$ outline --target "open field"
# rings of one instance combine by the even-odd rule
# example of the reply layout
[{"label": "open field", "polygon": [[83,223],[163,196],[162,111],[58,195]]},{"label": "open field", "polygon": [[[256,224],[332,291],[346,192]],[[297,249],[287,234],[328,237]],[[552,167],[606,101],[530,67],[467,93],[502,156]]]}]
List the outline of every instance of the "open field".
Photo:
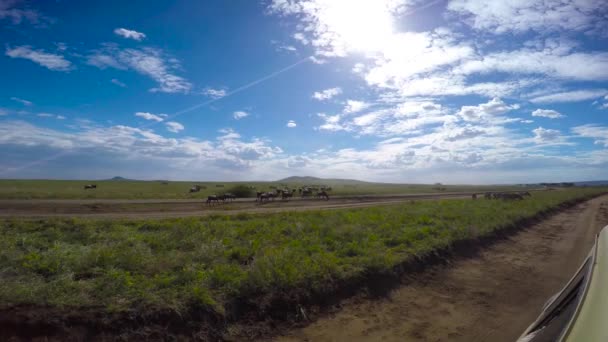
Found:
[{"label": "open field", "polygon": [[[0,225],[0,271],[3,281],[0,285],[0,301],[3,313],[25,307],[36,313],[38,307],[44,307],[57,323],[67,316],[85,312],[100,321],[110,322],[112,315],[127,312],[129,317],[150,316],[156,312],[172,313],[187,321],[204,321],[215,329],[210,334],[224,333],[225,323],[240,320],[254,312],[257,318],[267,319],[298,311],[299,305],[342,291],[372,274],[391,274],[398,265],[448,247],[458,241],[474,239],[523,221],[566,202],[599,194],[606,189],[588,188],[534,193],[534,197],[521,201],[483,200],[450,200],[424,201],[367,208],[326,211],[285,212],[269,214],[210,215],[206,217],[158,220],[88,220],[78,219],[26,220],[4,220]],[[192,325],[183,332],[177,323],[174,327],[165,326],[165,333],[194,334]]]},{"label": "open field", "polygon": [[[499,191],[518,189],[522,187],[506,186],[443,185],[371,183],[356,181],[330,180],[320,180],[312,182],[213,182],[168,182],[164,183],[160,181],[94,181],[52,180],[0,180],[0,199],[204,199],[209,195],[227,192],[236,185],[245,185],[253,187],[258,191],[268,191],[272,187],[287,187],[291,189],[313,184],[332,186],[331,195],[336,196],[400,194],[419,193],[467,192]],[[189,193],[189,189],[196,184],[206,187],[197,193]],[[85,184],[96,184],[99,188],[84,190]]]}]

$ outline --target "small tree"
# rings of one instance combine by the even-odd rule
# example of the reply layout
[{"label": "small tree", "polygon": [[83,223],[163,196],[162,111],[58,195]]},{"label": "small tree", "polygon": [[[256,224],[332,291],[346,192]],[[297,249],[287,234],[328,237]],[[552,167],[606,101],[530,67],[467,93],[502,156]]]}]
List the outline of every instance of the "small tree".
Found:
[{"label": "small tree", "polygon": [[253,197],[253,192],[251,188],[245,185],[236,185],[225,191],[234,195],[238,198],[242,198]]}]

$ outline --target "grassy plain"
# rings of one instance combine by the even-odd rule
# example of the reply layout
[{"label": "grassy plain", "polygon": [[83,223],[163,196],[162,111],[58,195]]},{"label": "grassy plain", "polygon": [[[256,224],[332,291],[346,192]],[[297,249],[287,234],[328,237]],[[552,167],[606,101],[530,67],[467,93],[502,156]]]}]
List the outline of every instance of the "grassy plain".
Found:
[{"label": "grassy plain", "polygon": [[398,264],[448,246],[457,241],[482,236],[570,200],[587,197],[606,190],[589,188],[539,192],[523,201],[481,200],[454,200],[420,201],[387,206],[327,211],[289,212],[263,215],[241,214],[233,216],[217,215],[207,217],[157,220],[117,221],[66,219],[32,221],[13,219],[0,222],[0,307],[23,304],[30,304],[54,307],[97,307],[108,312],[151,310],[187,310],[197,307],[203,307],[221,314],[237,299],[280,296],[289,293],[291,297],[306,298],[315,294],[331,292],[368,272],[389,272]]},{"label": "grassy plain", "polygon": [[[0,180],[0,199],[196,199],[205,198],[209,195],[224,193],[233,186],[243,184],[254,187],[259,191],[269,191],[271,186],[296,188],[312,182],[295,182],[168,182],[164,184],[160,181],[89,181],[59,180]],[[499,190],[520,189],[520,187],[506,186],[441,185],[442,190],[438,190],[436,185],[424,184],[403,184],[373,183],[354,181],[316,181],[315,184],[333,186],[332,195],[350,195],[428,193]],[[189,189],[196,184],[206,187],[197,193],[188,193]],[[84,184],[97,184],[97,189],[84,190]]]}]

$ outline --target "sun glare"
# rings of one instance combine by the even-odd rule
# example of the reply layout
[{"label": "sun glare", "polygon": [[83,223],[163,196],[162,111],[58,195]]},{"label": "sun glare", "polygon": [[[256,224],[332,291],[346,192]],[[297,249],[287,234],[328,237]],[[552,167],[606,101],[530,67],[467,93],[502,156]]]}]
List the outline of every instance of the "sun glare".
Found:
[{"label": "sun glare", "polygon": [[335,1],[336,0],[327,2],[328,7],[324,13],[323,21],[327,26],[327,32],[335,36],[327,38],[338,40],[347,49],[362,52],[373,52],[381,50],[392,36],[394,30],[393,23],[393,15],[391,9],[384,1],[372,0],[349,0]]}]

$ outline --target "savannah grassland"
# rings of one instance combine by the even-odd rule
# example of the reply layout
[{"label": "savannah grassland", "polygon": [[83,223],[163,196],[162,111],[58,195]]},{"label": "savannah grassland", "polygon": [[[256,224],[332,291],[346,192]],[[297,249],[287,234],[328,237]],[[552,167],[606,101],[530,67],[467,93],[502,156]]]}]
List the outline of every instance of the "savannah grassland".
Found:
[{"label": "savannah grassland", "polygon": [[148,312],[156,310],[169,310],[181,313],[202,309],[230,318],[236,303],[248,303],[263,312],[265,303],[288,298],[290,302],[306,302],[309,298],[331,294],[369,274],[391,274],[402,263],[426,256],[436,250],[448,248],[456,242],[488,235],[499,229],[510,227],[567,202],[590,197],[606,190],[597,188],[575,188],[566,190],[537,192],[522,201],[482,200],[452,200],[418,201],[385,206],[326,211],[286,212],[271,214],[212,215],[207,217],[155,220],[113,220],[61,219],[39,220],[13,219],[0,221],[0,309],[22,304],[55,308],[94,308],[103,312]]},{"label": "savannah grassland", "polygon": [[[145,181],[85,181],[63,180],[0,180],[0,199],[201,199],[214,194],[223,194],[239,184],[253,187],[258,191],[268,191],[273,187],[287,187],[291,189],[313,184],[332,186],[331,196],[404,194],[415,193],[428,193],[484,191],[517,190],[521,187],[505,186],[436,185],[424,184],[402,184],[374,183],[344,180],[322,180],[306,182],[300,181],[292,182],[177,182]],[[206,187],[197,193],[189,193],[189,189],[196,184]],[[92,190],[83,190],[85,184],[96,184],[99,188]],[[255,196],[255,190],[252,190],[252,196]]]}]

